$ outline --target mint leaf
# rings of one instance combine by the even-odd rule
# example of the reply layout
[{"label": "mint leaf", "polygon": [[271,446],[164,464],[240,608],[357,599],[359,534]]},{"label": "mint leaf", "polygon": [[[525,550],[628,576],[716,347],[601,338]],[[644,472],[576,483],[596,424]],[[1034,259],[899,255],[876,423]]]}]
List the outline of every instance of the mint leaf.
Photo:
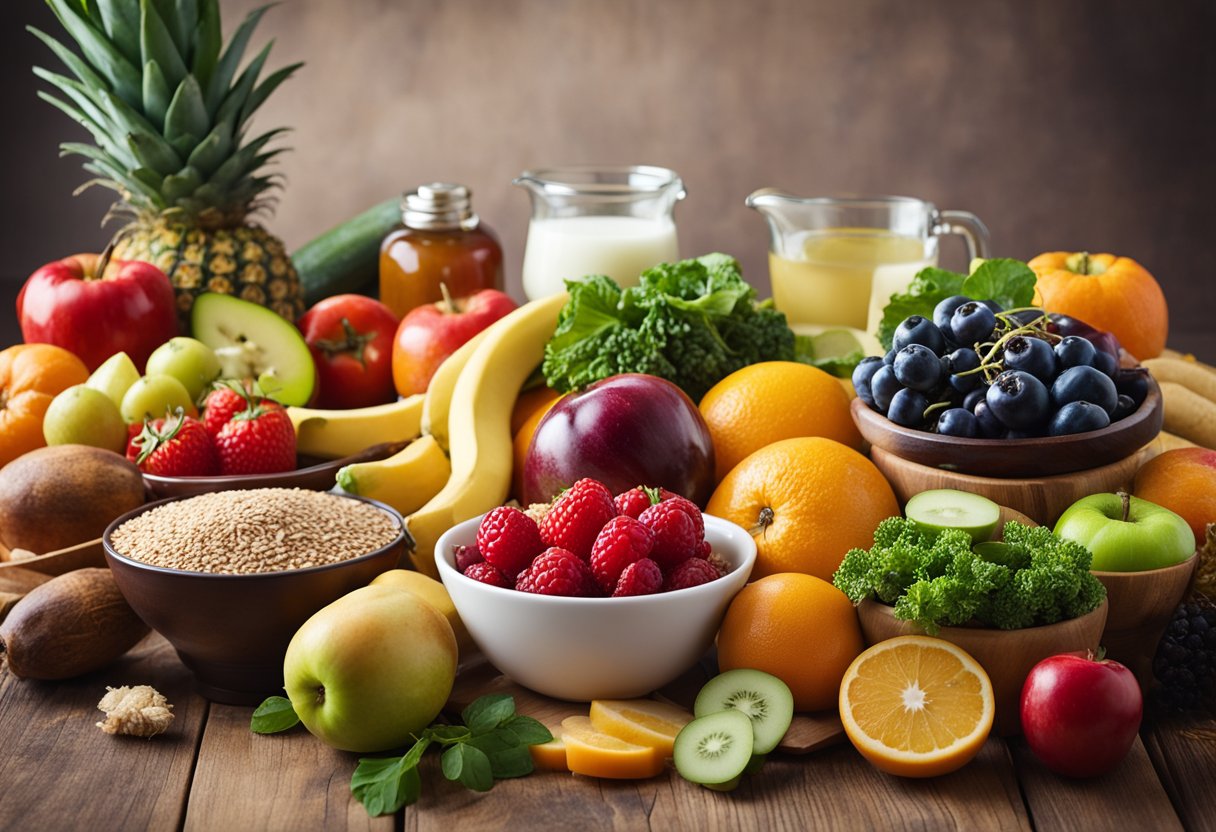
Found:
[{"label": "mint leaf", "polygon": [[489,758],[483,751],[469,744],[454,747],[460,754],[462,761],[462,766],[459,778],[460,782],[468,788],[477,791],[487,791],[492,788],[494,779]]},{"label": "mint leaf", "polygon": [[955,295],[963,294],[964,275],[935,267],[927,267],[916,274],[906,293],[893,294],[883,312],[883,316],[876,335],[885,350],[891,348],[894,331],[903,320],[912,315],[919,315],[931,319],[934,307],[942,300]]},{"label": "mint leaf", "polygon": [[527,745],[516,745],[485,752],[491,766],[492,774],[495,779],[504,779],[524,776],[532,772],[534,768],[532,756]]},{"label": "mint leaf", "polygon": [[405,805],[415,802],[420,795],[421,781],[416,765],[406,765],[406,757],[396,758],[361,758],[351,781],[351,793],[362,803],[370,816],[394,813]]},{"label": "mint leaf", "polygon": [[976,300],[993,300],[1006,309],[1022,308],[1032,304],[1036,275],[1025,262],[1007,258],[985,260],[963,283],[961,294]]},{"label": "mint leaf", "polygon": [[258,734],[272,734],[288,730],[298,724],[300,720],[294,709],[290,700],[284,697],[274,696],[266,699],[255,710],[252,716],[250,726],[251,731]]},{"label": "mint leaf", "polygon": [[492,694],[480,697],[463,710],[462,719],[474,735],[487,733],[515,715],[515,704],[512,696],[505,694]]},{"label": "mint leaf", "polygon": [[434,740],[446,745],[467,740],[472,736],[470,731],[466,726],[460,725],[436,725],[426,730],[428,734]]},{"label": "mint leaf", "polygon": [[552,741],[553,736],[548,728],[533,718],[522,715],[516,715],[502,725],[502,730],[511,732],[521,744],[528,746]]}]

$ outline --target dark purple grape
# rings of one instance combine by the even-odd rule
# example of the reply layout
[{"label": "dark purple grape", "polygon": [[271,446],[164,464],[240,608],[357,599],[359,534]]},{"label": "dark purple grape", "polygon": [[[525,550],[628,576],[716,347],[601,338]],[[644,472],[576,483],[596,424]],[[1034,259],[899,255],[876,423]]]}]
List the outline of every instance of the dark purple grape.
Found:
[{"label": "dark purple grape", "polygon": [[1130,415],[1136,411],[1139,406],[1130,396],[1120,393],[1117,398],[1117,403],[1115,409],[1110,415],[1110,421],[1112,422],[1120,420]]},{"label": "dark purple grape", "polygon": [[973,413],[963,408],[952,408],[944,411],[938,419],[937,430],[938,434],[960,437],[976,437],[979,431],[978,423]]},{"label": "dark purple grape", "polygon": [[1074,401],[1065,405],[1054,414],[1048,428],[1048,435],[1055,436],[1082,433],[1100,429],[1110,425],[1110,419],[1106,411],[1100,407],[1087,401]]},{"label": "dark purple grape", "polygon": [[920,344],[912,344],[899,350],[896,356],[893,368],[897,380],[906,387],[924,393],[933,390],[942,381],[942,369],[940,359],[927,347]]},{"label": "dark purple grape", "polygon": [[978,302],[986,307],[995,315],[1004,311],[1002,306],[994,300],[988,299],[980,300]]},{"label": "dark purple grape", "polygon": [[1108,416],[1113,412],[1117,404],[1117,393],[1114,382],[1106,375],[1094,367],[1081,366],[1067,369],[1060,374],[1052,385],[1050,393],[1051,404],[1054,409],[1059,410],[1069,403],[1083,401],[1100,406]]},{"label": "dark purple grape", "polygon": [[1099,330],[1080,320],[1057,313],[1049,313],[1050,323],[1047,330],[1063,337],[1074,335],[1082,337],[1091,342],[1099,353],[1104,352],[1117,359],[1120,349],[1120,345],[1117,338],[1111,333]]},{"label": "dark purple grape", "polygon": [[985,401],[980,401],[974,407],[973,413],[976,419],[979,435],[985,438],[1004,438],[1008,432],[1006,427],[992,412]]},{"label": "dark purple grape", "polygon": [[1057,359],[1055,353],[1046,341],[1033,337],[1018,335],[1006,342],[1003,354],[1003,366],[1005,370],[1019,370],[1029,373],[1045,384],[1050,384],[1057,373]]},{"label": "dark purple grape", "polygon": [[914,390],[905,388],[897,391],[891,401],[887,416],[892,422],[906,427],[917,428],[923,427],[924,421],[924,412],[928,405],[926,398],[920,393]]},{"label": "dark purple grape", "polygon": [[874,402],[870,388],[870,381],[875,372],[883,365],[881,357],[875,356],[868,356],[857,364],[851,376],[851,382],[858,398],[873,408]]},{"label": "dark purple grape", "polygon": [[996,321],[995,316],[992,311],[981,303],[972,301],[961,305],[955,311],[951,319],[951,328],[957,342],[965,346],[969,346],[986,341],[992,336]]},{"label": "dark purple grape", "polygon": [[984,401],[986,393],[987,386],[982,384],[966,394],[962,403],[962,407],[970,411],[974,412],[977,403]]},{"label": "dark purple grape", "polygon": [[1010,313],[1005,313],[1007,318],[1012,319],[1019,326],[1028,326],[1039,321],[1045,316],[1041,309],[1023,309],[1018,311]]},{"label": "dark purple grape", "polygon": [[1034,376],[1024,371],[1010,370],[1000,374],[989,387],[986,396],[986,402],[993,415],[1011,430],[1030,431],[1044,424],[1047,420],[1049,408],[1049,397],[1047,387]]},{"label": "dark purple grape", "polygon": [[964,303],[969,302],[971,299],[961,295],[955,295],[939,302],[935,307],[933,313],[933,321],[939,328],[947,339],[956,340],[950,325],[951,317],[956,309]]},{"label": "dark purple grape", "polygon": [[902,386],[896,378],[893,369],[885,364],[872,375],[870,382],[870,391],[876,408],[885,414],[888,410],[892,397]]},{"label": "dark purple grape", "polygon": [[897,350],[893,348],[886,352],[882,358],[883,363],[888,366],[893,365],[895,357]]},{"label": "dark purple grape", "polygon": [[1066,369],[1076,366],[1093,366],[1096,349],[1091,342],[1079,336],[1073,335],[1064,337],[1054,348],[1061,369]]},{"label": "dark purple grape", "polygon": [[1113,379],[1116,375],[1118,371],[1118,360],[1109,354],[1099,350],[1095,354],[1093,366],[1104,374],[1109,378]]},{"label": "dark purple grape", "polygon": [[1142,367],[1134,368],[1119,368],[1114,378],[1117,392],[1129,396],[1137,407],[1143,402],[1146,397],[1149,388],[1148,371]]},{"label": "dark purple grape", "polygon": [[893,348],[897,351],[911,345],[918,344],[926,347],[936,355],[941,355],[945,350],[945,339],[940,329],[930,320],[918,315],[913,315],[902,321],[896,329],[892,339]]},{"label": "dark purple grape", "polygon": [[967,394],[977,388],[983,381],[983,374],[977,372],[964,375],[957,374],[976,369],[980,366],[980,358],[973,348],[962,347],[948,354],[945,358],[948,364],[949,378],[949,383],[953,388],[961,393]]}]

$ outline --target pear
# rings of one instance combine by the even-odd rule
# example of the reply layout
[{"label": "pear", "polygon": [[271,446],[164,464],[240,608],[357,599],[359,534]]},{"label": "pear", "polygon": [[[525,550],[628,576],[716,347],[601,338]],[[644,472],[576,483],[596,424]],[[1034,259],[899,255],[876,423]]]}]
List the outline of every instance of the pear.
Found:
[{"label": "pear", "polygon": [[121,407],[123,398],[128,389],[139,379],[141,374],[126,352],[118,352],[108,358],[94,370],[85,383],[88,387],[98,390],[108,396],[117,407]]}]

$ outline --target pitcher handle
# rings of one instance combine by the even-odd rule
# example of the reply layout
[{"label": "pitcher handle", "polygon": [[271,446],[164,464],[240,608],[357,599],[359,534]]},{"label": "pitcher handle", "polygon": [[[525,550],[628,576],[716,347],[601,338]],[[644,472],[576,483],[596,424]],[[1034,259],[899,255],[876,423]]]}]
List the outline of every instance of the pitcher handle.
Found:
[{"label": "pitcher handle", "polygon": [[933,234],[937,236],[944,235],[957,235],[963,237],[968,250],[968,262],[977,258],[989,258],[989,250],[990,234],[984,223],[974,214],[964,211],[945,210],[937,212],[934,218]]}]

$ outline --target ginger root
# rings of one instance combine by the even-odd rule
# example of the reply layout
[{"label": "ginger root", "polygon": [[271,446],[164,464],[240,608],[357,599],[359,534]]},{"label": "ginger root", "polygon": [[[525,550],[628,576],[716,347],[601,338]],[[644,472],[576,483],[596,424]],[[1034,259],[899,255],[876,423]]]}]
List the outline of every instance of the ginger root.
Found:
[{"label": "ginger root", "polygon": [[107,715],[105,721],[96,723],[105,733],[145,737],[151,737],[166,731],[173,720],[172,705],[168,703],[165,697],[150,686],[143,685],[134,687],[123,686],[118,688],[107,687],[107,693],[96,706]]}]

